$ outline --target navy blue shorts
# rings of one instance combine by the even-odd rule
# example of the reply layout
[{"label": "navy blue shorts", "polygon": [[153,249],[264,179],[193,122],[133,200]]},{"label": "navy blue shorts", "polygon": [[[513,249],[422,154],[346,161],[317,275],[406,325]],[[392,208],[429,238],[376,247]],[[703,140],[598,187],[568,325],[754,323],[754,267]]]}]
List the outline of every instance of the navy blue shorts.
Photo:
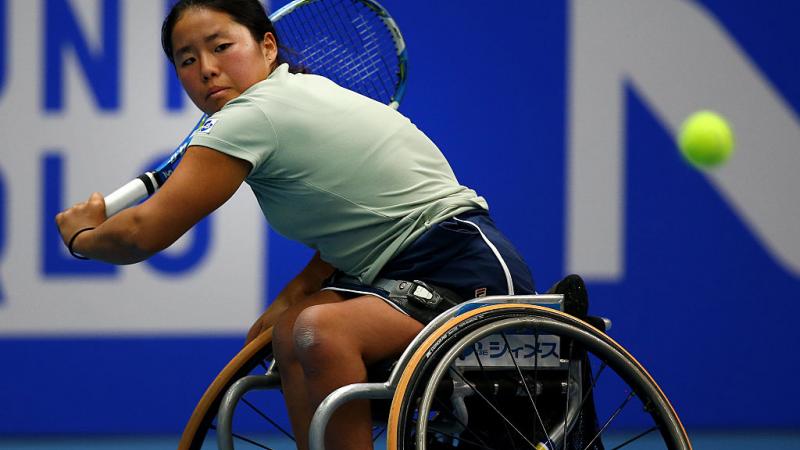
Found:
[{"label": "navy blue shorts", "polygon": [[[487,212],[481,210],[464,213],[434,225],[414,242],[391,260],[379,273],[378,278],[409,281],[420,280],[436,287],[444,288],[456,294],[461,301],[490,295],[529,294],[535,293],[534,281],[527,265],[516,249],[498,229]],[[356,294],[370,294],[378,296],[421,322],[426,323],[451,305],[443,303],[436,311],[416,311],[392,302],[371,286],[355,286],[349,282],[340,283],[335,276],[324,288]]]}]

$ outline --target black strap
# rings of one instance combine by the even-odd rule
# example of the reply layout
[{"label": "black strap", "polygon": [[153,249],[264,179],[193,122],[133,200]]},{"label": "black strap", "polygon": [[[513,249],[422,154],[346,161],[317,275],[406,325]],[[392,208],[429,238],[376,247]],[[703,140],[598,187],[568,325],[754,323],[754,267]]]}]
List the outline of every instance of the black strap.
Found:
[{"label": "black strap", "polygon": [[73,248],[75,241],[79,235],[85,232],[90,231],[95,229],[95,227],[87,227],[79,230],[75,232],[69,241],[67,246],[69,251],[72,256],[78,259],[85,260],[90,259],[74,251]]},{"label": "black strap", "polygon": [[432,310],[439,309],[443,310],[463,301],[450,291],[440,287],[433,286],[425,282],[418,280],[411,281],[380,278],[372,282],[374,286],[386,292],[389,299],[403,306],[410,304],[417,307],[421,307]]},{"label": "black strap", "polygon": [[336,271],[323,285],[334,289],[352,292],[361,292],[370,291],[375,295],[382,297],[395,305],[412,317],[423,323],[427,323],[442,312],[460,303],[464,300],[455,293],[447,289],[418,280],[413,281],[378,278],[368,285],[364,284],[358,278]]}]

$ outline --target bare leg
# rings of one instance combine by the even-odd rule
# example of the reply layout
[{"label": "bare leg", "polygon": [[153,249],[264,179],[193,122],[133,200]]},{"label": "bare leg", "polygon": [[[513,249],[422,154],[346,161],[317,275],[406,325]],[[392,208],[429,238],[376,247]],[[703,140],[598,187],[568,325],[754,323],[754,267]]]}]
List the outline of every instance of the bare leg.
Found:
[{"label": "bare leg", "polygon": [[294,341],[293,328],[298,315],[306,308],[315,305],[341,301],[345,299],[337,293],[330,291],[322,291],[316,294],[295,303],[282,312],[273,330],[273,347],[278,365],[283,393],[296,441],[298,449],[304,450],[308,448],[308,428],[315,409],[312,408],[308,398],[307,384],[302,366],[297,358]]},{"label": "bare leg", "polygon": [[[366,381],[366,366],[401,353],[423,326],[417,321],[399,312],[376,297],[364,296],[342,302],[319,304],[304,309],[296,319],[293,331],[296,355],[305,375],[309,411],[313,413],[324,398],[334,390],[345,385]],[[359,401],[343,406],[334,415],[328,427],[325,440],[326,450],[350,449],[372,449],[371,429],[372,425],[368,401]],[[307,431],[310,420],[310,415],[304,429]]]}]

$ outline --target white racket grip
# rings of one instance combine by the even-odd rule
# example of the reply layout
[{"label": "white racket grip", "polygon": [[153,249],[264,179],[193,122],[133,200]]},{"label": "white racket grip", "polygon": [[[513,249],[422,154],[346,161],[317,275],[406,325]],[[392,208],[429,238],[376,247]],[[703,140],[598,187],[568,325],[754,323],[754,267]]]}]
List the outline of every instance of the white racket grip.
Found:
[{"label": "white racket grip", "polygon": [[141,176],[132,180],[105,197],[106,217],[110,217],[127,208],[136,204],[154,193],[157,186],[157,181],[151,172],[147,172]]}]

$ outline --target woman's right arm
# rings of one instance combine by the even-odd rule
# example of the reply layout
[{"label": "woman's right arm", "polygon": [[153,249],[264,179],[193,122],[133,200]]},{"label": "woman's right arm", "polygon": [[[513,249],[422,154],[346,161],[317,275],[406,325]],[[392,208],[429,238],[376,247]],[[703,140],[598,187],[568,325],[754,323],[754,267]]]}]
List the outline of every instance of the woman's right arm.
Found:
[{"label": "woman's right arm", "polygon": [[303,270],[288,283],[272,302],[267,309],[251,327],[247,335],[245,345],[261,333],[274,325],[280,315],[291,305],[319,291],[324,281],[333,274],[335,268],[321,259],[318,251]]},{"label": "woman's right arm", "polygon": [[80,203],[58,214],[56,221],[66,246],[72,243],[71,250],[90,258],[116,264],[132,264],[143,260],[171,245],[195,224],[224,203],[236,192],[250,171],[251,163],[206,147],[192,146],[187,151],[182,161],[161,189],[142,204],[125,210],[110,218],[106,218],[103,197],[98,193],[93,194],[87,202]]}]

